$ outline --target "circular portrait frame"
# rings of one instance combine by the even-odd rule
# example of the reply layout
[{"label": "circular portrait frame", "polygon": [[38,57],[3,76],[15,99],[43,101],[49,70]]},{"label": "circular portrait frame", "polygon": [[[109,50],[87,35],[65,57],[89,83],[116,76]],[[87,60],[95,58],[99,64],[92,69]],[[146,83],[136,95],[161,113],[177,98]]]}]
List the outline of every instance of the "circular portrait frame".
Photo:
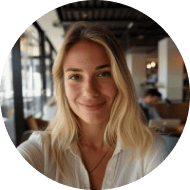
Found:
[{"label": "circular portrait frame", "polygon": [[[44,0],[39,1],[35,0],[30,2],[21,0],[17,1],[9,0],[1,4],[3,10],[0,13],[1,26],[3,27],[0,32],[1,47],[0,48],[1,55],[0,76],[2,76],[4,65],[9,54],[15,43],[19,37],[31,24],[50,11],[60,6],[74,2],[67,0],[63,1],[59,0],[52,2],[48,2]],[[138,10],[150,17],[164,29],[174,41],[180,52],[186,65],[188,73],[190,73],[190,66],[189,64],[190,60],[188,44],[190,41],[188,37],[190,30],[188,26],[189,11],[188,9],[189,5],[188,1],[175,2],[162,0],[158,2],[153,2],[149,0],[140,1],[136,0],[126,1],[117,0],[112,2],[120,3],[129,6]],[[2,170],[1,175],[2,182],[1,182],[0,187],[10,189],[14,188],[25,189],[43,188],[48,189],[74,189],[68,186],[64,186],[51,180],[38,172],[24,160],[11,141],[5,127],[2,117],[0,119],[0,139],[1,153],[0,166]],[[127,186],[128,189],[136,189],[145,188],[148,190],[165,188],[164,189],[170,188],[174,189],[186,187],[188,186],[188,177],[187,173],[190,169],[190,155],[188,152],[190,140],[188,135],[190,131],[188,127],[190,125],[189,116],[187,119],[186,126],[176,147],[163,163],[157,168],[145,177],[132,183]],[[116,189],[124,190],[126,186],[123,186]]]}]

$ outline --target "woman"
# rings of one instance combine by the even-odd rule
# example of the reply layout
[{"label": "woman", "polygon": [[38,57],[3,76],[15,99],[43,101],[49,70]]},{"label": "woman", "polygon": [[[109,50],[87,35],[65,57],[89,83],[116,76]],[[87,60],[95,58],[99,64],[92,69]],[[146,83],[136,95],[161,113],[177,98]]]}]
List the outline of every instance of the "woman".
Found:
[{"label": "woman", "polygon": [[56,88],[56,99],[58,107],[58,111],[56,117],[44,132],[36,132],[31,136],[29,140],[22,144],[18,149],[25,159],[39,171],[48,177],[60,183],[70,186],[83,189],[107,189],[121,186],[132,182],[142,177],[151,171],[161,163],[167,155],[166,148],[162,140],[154,135],[143,121],[137,100],[133,84],[124,56],[118,44],[110,32],[105,28],[88,23],[82,22],[74,25],[69,31],[64,39],[64,43],[58,54],[57,58],[53,67],[54,80]]}]

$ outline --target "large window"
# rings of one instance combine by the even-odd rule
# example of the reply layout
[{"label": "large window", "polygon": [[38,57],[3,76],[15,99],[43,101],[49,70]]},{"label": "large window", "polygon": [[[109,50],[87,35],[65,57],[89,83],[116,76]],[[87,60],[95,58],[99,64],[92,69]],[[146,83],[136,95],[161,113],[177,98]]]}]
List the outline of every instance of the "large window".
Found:
[{"label": "large window", "polygon": [[45,40],[45,58],[46,56],[45,63],[45,68],[46,84],[46,94],[47,100],[51,95],[52,97],[52,70],[51,72],[52,66],[52,53],[50,45],[47,40],[46,42]]},{"label": "large window", "polygon": [[40,69],[40,56],[39,33],[36,28],[32,25],[24,32],[24,33],[21,38],[20,42],[21,46],[21,50],[22,78],[22,86],[23,96],[24,110],[24,114],[25,118],[31,115],[35,117],[40,117],[42,113],[41,112],[41,101],[42,85],[42,81]]},{"label": "large window", "polygon": [[21,142],[23,133],[28,129],[26,124],[26,120],[29,116],[33,116],[35,118],[41,118],[43,115],[43,107],[48,99],[53,93],[52,71],[52,67],[55,57],[56,53],[51,43],[39,26],[36,22],[28,28],[17,41],[14,46],[7,60],[2,77],[0,90],[1,106],[3,118],[8,132],[13,142],[16,147]]},{"label": "large window", "polygon": [[5,64],[4,70],[2,75],[1,84],[0,94],[1,102],[1,108],[4,122],[7,130],[13,143],[16,144],[15,124],[14,119],[14,99],[13,84],[12,65],[12,55],[11,52]]}]

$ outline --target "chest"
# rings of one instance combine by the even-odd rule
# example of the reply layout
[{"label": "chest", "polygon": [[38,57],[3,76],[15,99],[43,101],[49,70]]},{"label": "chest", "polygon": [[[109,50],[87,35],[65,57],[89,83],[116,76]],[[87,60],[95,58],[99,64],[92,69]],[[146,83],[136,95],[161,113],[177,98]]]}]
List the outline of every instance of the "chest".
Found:
[{"label": "chest", "polygon": [[88,172],[90,182],[90,186],[92,190],[97,190],[101,189],[105,174],[108,163],[112,156],[113,152],[113,151],[109,150],[111,151],[105,152],[96,152],[90,151],[92,152],[81,151],[81,152],[83,163],[85,167]]}]

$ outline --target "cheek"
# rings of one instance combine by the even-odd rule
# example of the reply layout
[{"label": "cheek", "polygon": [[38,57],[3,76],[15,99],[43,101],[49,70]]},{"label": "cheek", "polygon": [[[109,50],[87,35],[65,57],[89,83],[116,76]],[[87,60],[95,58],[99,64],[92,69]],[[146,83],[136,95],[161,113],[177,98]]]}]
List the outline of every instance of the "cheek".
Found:
[{"label": "cheek", "polygon": [[153,104],[156,104],[157,102],[156,98],[155,100],[154,98],[152,101]]},{"label": "cheek", "polygon": [[80,85],[66,83],[65,86],[65,90],[66,96],[71,107],[72,107],[72,103],[74,103],[79,96],[80,95],[81,87]]},{"label": "cheek", "polygon": [[65,84],[65,91],[67,98],[69,101],[69,102],[73,100],[75,96],[76,91],[76,87],[75,89],[73,85]]},{"label": "cheek", "polygon": [[111,98],[109,99],[114,99],[116,96],[118,91],[117,87],[114,82],[112,82],[108,84],[107,85],[102,87],[103,92],[104,90],[104,94],[105,94],[109,97]]}]

